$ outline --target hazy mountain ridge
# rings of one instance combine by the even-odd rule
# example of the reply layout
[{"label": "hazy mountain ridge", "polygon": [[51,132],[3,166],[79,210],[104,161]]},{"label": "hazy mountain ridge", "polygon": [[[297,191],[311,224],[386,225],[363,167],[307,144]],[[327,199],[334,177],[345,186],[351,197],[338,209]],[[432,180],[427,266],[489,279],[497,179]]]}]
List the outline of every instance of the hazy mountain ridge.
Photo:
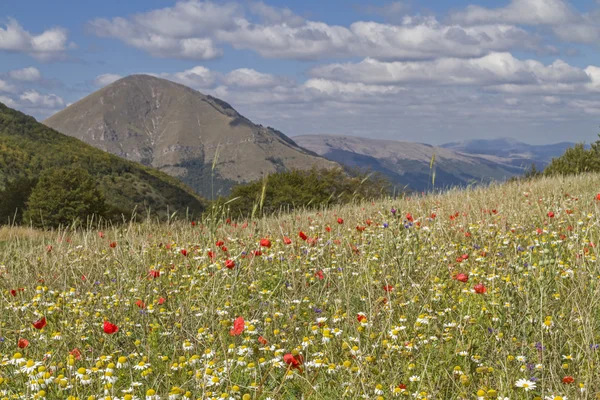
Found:
[{"label": "hazy mountain ridge", "polygon": [[522,173],[524,169],[518,166],[511,165],[509,161],[493,155],[472,155],[456,152],[452,150],[427,144],[346,136],[324,135],[307,135],[294,137],[296,143],[324,157],[348,166],[369,169],[381,173],[389,178],[395,184],[406,185],[415,190],[424,190],[432,188],[432,172],[429,165],[435,154],[435,187],[445,187],[455,185],[461,186],[474,182],[483,182],[491,180],[503,180]]},{"label": "hazy mountain ridge", "polygon": [[505,162],[512,165],[529,167],[534,163],[538,169],[542,169],[554,158],[563,154],[568,147],[572,147],[576,144],[572,142],[565,142],[543,145],[532,145],[510,138],[498,138],[496,139],[476,139],[452,142],[443,144],[440,147],[467,154],[478,155],[486,155],[498,157],[505,159]]},{"label": "hazy mountain ridge", "polygon": [[[233,185],[260,179],[263,174],[295,168],[332,167],[336,164],[305,150],[280,132],[273,129],[254,124],[224,101],[201,93],[180,84],[146,75],[133,75],[113,83],[75,103],[44,121],[46,125],[115,155],[156,168],[178,178],[199,193],[209,198],[216,193],[226,194]],[[214,161],[216,166],[213,177],[212,165]]]}]

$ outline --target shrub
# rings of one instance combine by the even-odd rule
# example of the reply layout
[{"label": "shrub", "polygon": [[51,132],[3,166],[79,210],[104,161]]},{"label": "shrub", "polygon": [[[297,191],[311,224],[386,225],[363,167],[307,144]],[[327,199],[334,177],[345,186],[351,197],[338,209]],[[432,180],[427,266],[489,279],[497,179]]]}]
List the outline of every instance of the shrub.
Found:
[{"label": "shrub", "polygon": [[84,221],[93,215],[99,217],[104,216],[106,209],[104,195],[96,186],[96,182],[86,170],[73,168],[56,168],[41,174],[38,182],[32,191],[27,204],[27,210],[24,214],[23,219],[38,227],[56,227]]},{"label": "shrub", "polygon": [[340,168],[334,169],[314,169],[308,170],[294,170],[276,173],[266,176],[265,179],[234,187],[228,198],[217,200],[217,204],[227,204],[232,215],[247,217],[260,214],[271,214],[280,210],[292,210],[302,208],[308,208],[334,204],[345,204],[359,200],[372,199],[390,195],[390,184],[379,175],[356,171],[349,173]]}]

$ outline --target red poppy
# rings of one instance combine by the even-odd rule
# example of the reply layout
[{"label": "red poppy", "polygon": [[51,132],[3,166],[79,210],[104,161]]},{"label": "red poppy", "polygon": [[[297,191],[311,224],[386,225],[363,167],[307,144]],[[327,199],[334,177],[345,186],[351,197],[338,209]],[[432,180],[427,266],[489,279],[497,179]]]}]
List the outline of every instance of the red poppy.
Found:
[{"label": "red poppy", "polygon": [[153,269],[149,271],[149,275],[153,278],[155,279],[159,277],[160,277],[160,270],[155,270]]},{"label": "red poppy", "polygon": [[227,259],[225,263],[225,267],[229,269],[233,269],[235,266],[235,262],[233,260]]},{"label": "red poppy", "polygon": [[331,228],[332,227],[328,226],[324,229],[328,232],[331,232]]},{"label": "red poppy", "polygon": [[599,192],[596,196],[596,200],[599,201],[600,201],[600,194]]},{"label": "red poppy", "polygon": [[15,289],[11,289],[13,290],[10,290],[10,294],[14,297],[16,296],[17,292]]},{"label": "red poppy", "polygon": [[166,299],[164,297],[160,297],[158,301],[159,304],[161,305],[165,303]]},{"label": "red poppy", "polygon": [[81,352],[78,348],[74,348],[73,350],[68,353],[73,356],[76,360],[80,360],[81,358]]},{"label": "red poppy", "polygon": [[261,343],[263,345],[267,345],[268,343],[267,338],[266,340],[263,336],[259,336],[258,339],[259,343]]},{"label": "red poppy", "polygon": [[187,250],[185,249],[181,249],[180,252],[185,258],[188,254]]},{"label": "red poppy", "polygon": [[344,220],[342,218],[338,218],[337,221],[339,225],[340,223],[340,225],[344,223]]},{"label": "red poppy", "polygon": [[245,327],[245,323],[244,318],[240,316],[234,320],[234,324],[233,329],[230,330],[230,335],[233,336],[237,336],[239,335],[244,331]]},{"label": "red poppy", "polygon": [[212,251],[208,251],[207,254],[212,261],[214,261],[214,260],[216,257],[215,253]]},{"label": "red poppy", "polygon": [[461,282],[465,283],[467,282],[469,278],[467,274],[461,273],[456,276],[456,280],[460,281]]},{"label": "red poppy", "polygon": [[216,246],[219,247],[223,246],[224,244],[225,243],[221,240],[219,240],[216,242]]},{"label": "red poppy", "polygon": [[436,213],[432,213],[430,216],[431,219],[435,219],[436,217]]},{"label": "red poppy", "polygon": [[191,225],[193,228],[196,224],[196,222],[194,221],[193,222],[192,220]]},{"label": "red poppy", "polygon": [[53,250],[53,246],[52,245],[48,245],[47,248],[47,252],[49,253]]},{"label": "red poppy", "polygon": [[475,293],[482,294],[486,292],[487,290],[487,288],[483,285],[485,284],[480,283],[474,286]]},{"label": "red poppy", "polygon": [[254,250],[256,251],[252,251],[252,255],[257,256],[261,256],[263,254],[262,251],[258,250]]},{"label": "red poppy", "polygon": [[407,221],[411,222],[415,220],[414,219],[412,215],[410,214],[412,213],[407,213],[405,217],[407,220]]},{"label": "red poppy", "polygon": [[145,303],[141,300],[137,300],[135,304],[136,304],[137,307],[141,309],[145,309],[146,307]]},{"label": "red poppy", "polygon": [[100,232],[99,230],[98,235],[100,238],[104,238],[104,234],[101,230]]},{"label": "red poppy", "polygon": [[45,317],[42,317],[42,318],[34,322],[33,321],[33,326],[37,329],[39,330],[44,328],[47,324]]},{"label": "red poppy", "polygon": [[271,247],[271,243],[269,239],[265,238],[260,240],[260,246],[263,247],[269,248]]},{"label": "red poppy", "polygon": [[308,237],[304,232],[300,231],[299,234],[299,236],[301,239],[306,241]]},{"label": "red poppy", "polygon": [[303,358],[301,354],[296,356],[290,353],[284,354],[283,361],[287,364],[292,368],[300,369],[300,364],[301,366],[303,362]]},{"label": "red poppy", "polygon": [[26,339],[20,338],[18,341],[18,347],[22,349],[28,347],[29,343],[30,342]]},{"label": "red poppy", "polygon": [[319,280],[323,280],[324,279],[324,275],[322,270],[320,270],[315,273],[316,278],[317,276]]},{"label": "red poppy", "polygon": [[575,379],[571,376],[566,376],[562,378],[562,382],[566,384],[570,384],[574,383]]},{"label": "red poppy", "polygon": [[116,242],[110,242],[109,247],[114,248],[116,248],[117,244]]},{"label": "red poppy", "polygon": [[287,246],[288,245],[292,243],[292,240],[288,237],[284,237],[284,242]]},{"label": "red poppy", "polygon": [[228,250],[229,249],[225,246],[221,246],[221,250],[224,252],[227,252]]},{"label": "red poppy", "polygon": [[356,229],[357,231],[361,232],[365,230],[367,228],[364,226],[357,226]]},{"label": "red poppy", "polygon": [[117,332],[118,332],[119,329],[117,325],[113,324],[108,321],[104,321],[103,328],[104,332],[107,334],[113,334]]},{"label": "red poppy", "polygon": [[399,383],[398,388],[402,390],[406,390],[407,388],[408,387],[404,384],[400,384]]},{"label": "red poppy", "polygon": [[394,290],[394,287],[390,285],[385,285],[384,287],[383,285],[383,290],[387,292],[390,292]]},{"label": "red poppy", "polygon": [[554,212],[550,211],[547,213],[547,216],[550,218],[554,218],[555,214]]},{"label": "red poppy", "polygon": [[360,322],[366,321],[367,319],[365,315],[361,313],[357,314],[357,321]]}]

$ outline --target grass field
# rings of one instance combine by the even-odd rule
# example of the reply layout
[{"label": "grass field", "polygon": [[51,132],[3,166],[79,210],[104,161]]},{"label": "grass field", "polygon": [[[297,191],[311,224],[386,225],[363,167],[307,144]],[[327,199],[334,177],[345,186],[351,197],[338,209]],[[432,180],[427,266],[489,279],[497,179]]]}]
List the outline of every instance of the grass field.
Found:
[{"label": "grass field", "polygon": [[597,261],[600,230],[600,175],[588,175],[574,178],[556,178],[395,200],[233,223],[218,219],[160,225],[151,222],[98,230],[44,233],[4,228],[0,234],[0,398],[21,399],[335,399],[342,398],[387,399],[600,399],[600,268]]}]

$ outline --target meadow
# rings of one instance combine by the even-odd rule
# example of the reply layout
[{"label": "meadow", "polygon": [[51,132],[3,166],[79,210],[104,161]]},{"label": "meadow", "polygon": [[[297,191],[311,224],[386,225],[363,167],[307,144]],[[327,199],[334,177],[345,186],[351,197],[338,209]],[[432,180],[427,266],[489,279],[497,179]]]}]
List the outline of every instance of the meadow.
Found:
[{"label": "meadow", "polygon": [[600,230],[600,175],[584,175],[576,177],[550,178],[365,203],[350,206],[299,212],[246,221],[232,221],[216,213],[200,221],[146,222],[111,227],[43,232],[11,227],[0,230],[0,399],[341,399],[600,399],[600,268],[597,261]]}]

